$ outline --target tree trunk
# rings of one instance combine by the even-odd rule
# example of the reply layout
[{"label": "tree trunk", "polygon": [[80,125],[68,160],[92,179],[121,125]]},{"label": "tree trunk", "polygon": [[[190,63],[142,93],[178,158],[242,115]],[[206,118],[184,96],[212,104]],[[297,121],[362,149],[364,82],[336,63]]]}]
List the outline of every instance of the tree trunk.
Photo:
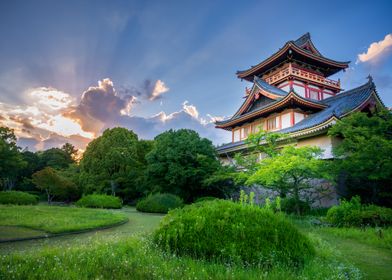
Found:
[{"label": "tree trunk", "polygon": [[47,195],[48,205],[52,205],[51,204],[53,197],[49,192],[50,191],[46,190]]},{"label": "tree trunk", "polygon": [[297,215],[301,215],[299,203],[300,201],[299,192],[298,188],[297,183],[295,183],[294,188],[294,196],[296,207]]}]

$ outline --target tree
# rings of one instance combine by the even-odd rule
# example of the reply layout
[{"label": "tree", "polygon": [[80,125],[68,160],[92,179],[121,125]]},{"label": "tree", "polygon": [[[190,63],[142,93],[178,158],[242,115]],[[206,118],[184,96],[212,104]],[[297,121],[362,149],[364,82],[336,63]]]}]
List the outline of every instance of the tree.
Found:
[{"label": "tree", "polygon": [[360,196],[362,201],[366,203],[374,203],[382,205],[392,206],[392,115],[390,111],[382,110],[371,116],[365,113],[359,112],[353,114],[343,119],[333,126],[329,131],[329,135],[341,138],[341,143],[333,150],[334,154],[338,159],[334,161],[336,180],[344,179],[347,190],[346,196],[349,198],[356,195]]},{"label": "tree", "polygon": [[97,192],[102,193],[112,193],[114,196],[117,192],[126,199],[133,199],[140,195],[140,181],[143,171],[143,166],[140,162],[141,152],[138,152],[139,143],[137,135],[133,132],[124,128],[114,128],[105,130],[102,135],[89,143],[80,163],[81,169],[81,184],[84,185],[84,192],[87,193]]},{"label": "tree", "polygon": [[51,203],[54,197],[58,197],[65,196],[71,191],[72,191],[76,188],[74,184],[70,181],[60,176],[56,171],[56,170],[50,167],[45,167],[45,168],[33,174],[32,177],[33,182],[37,187],[39,189],[46,192],[48,204],[52,204]]},{"label": "tree", "polygon": [[49,166],[50,167],[57,169],[63,169],[68,167],[68,165],[74,163],[74,161],[70,154],[64,150],[59,148],[53,148],[46,150],[38,153],[38,154],[40,158],[40,164],[42,168]]},{"label": "tree", "polygon": [[31,178],[32,174],[39,170],[43,168],[40,162],[40,158],[37,153],[32,152],[27,150],[23,150],[21,153],[23,160],[27,163],[24,167],[19,170],[18,174],[17,187],[19,190],[28,191],[35,190],[35,186],[32,182]]},{"label": "tree", "polygon": [[78,152],[78,151],[73,145],[69,143],[65,143],[61,148],[61,150],[62,150],[67,154],[70,159],[75,160],[76,156]]},{"label": "tree", "polygon": [[290,145],[285,147],[273,156],[262,160],[257,165],[257,171],[248,178],[246,182],[247,185],[258,184],[271,189],[278,191],[281,196],[291,195],[295,200],[297,213],[300,214],[300,208],[301,196],[306,195],[306,191],[315,187],[310,184],[310,180],[317,178],[327,178],[327,174],[325,171],[326,162],[322,161],[319,157],[323,151],[316,147],[295,147]]},{"label": "tree", "polygon": [[13,130],[6,127],[0,127],[0,183],[5,190],[11,190],[15,185],[15,181],[17,177],[20,170],[26,166],[26,162],[24,161],[19,148],[16,143],[16,137]]},{"label": "tree", "polygon": [[155,137],[155,144],[151,151],[146,157],[148,165],[147,168],[147,175],[149,179],[149,183],[154,191],[168,192],[179,196],[188,202],[200,196],[204,196],[209,194],[210,190],[207,185],[203,185],[203,181],[210,176],[219,168],[220,164],[217,158],[213,144],[207,139],[201,138],[196,131],[185,129],[176,130],[171,130],[167,131]]}]

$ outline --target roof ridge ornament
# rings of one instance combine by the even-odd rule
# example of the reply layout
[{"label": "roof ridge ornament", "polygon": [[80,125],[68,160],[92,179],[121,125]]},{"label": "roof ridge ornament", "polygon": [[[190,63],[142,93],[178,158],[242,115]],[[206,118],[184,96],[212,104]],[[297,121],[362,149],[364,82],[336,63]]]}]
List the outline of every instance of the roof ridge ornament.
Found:
[{"label": "roof ridge ornament", "polygon": [[373,83],[373,78],[370,74],[365,78],[367,78],[369,83]]}]

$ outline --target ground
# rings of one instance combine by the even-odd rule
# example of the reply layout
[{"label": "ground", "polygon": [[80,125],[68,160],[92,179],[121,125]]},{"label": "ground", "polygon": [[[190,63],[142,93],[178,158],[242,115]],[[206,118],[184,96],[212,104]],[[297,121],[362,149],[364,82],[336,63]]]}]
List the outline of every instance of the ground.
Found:
[{"label": "ground", "polygon": [[[113,211],[125,214],[130,222],[114,228],[74,235],[37,240],[0,244],[0,278],[10,276],[10,270],[15,269],[12,275],[19,279],[30,275],[32,279],[36,279],[38,274],[40,279],[54,279],[52,271],[57,269],[63,276],[65,272],[69,279],[88,279],[97,277],[110,278],[129,279],[129,275],[133,275],[132,279],[188,279],[192,278],[205,279],[211,278],[224,279],[290,279],[296,279],[298,275],[289,273],[285,271],[274,271],[267,275],[261,274],[259,269],[237,269],[233,267],[196,261],[188,258],[179,258],[174,256],[158,253],[157,249],[146,245],[146,237],[160,222],[163,215],[139,213],[133,208],[126,208]],[[320,246],[317,250],[323,251],[318,260],[327,260],[325,268],[312,265],[305,267],[305,271],[299,277],[311,279],[313,275],[319,275],[321,279],[332,279],[327,276],[332,268],[338,272],[333,279],[360,279],[389,279],[392,274],[392,247],[389,239],[391,233],[390,229],[384,232],[384,239],[380,239],[376,230],[372,229],[367,231],[355,230],[338,230],[313,226],[308,220],[294,220],[294,222]],[[53,267],[47,276],[47,267]],[[36,274],[32,274],[31,270],[37,270]],[[22,263],[25,269],[18,268]],[[331,257],[337,262],[330,262]],[[343,268],[337,268],[341,263]],[[356,273],[356,267],[361,271]],[[77,269],[82,269],[74,274]]]}]

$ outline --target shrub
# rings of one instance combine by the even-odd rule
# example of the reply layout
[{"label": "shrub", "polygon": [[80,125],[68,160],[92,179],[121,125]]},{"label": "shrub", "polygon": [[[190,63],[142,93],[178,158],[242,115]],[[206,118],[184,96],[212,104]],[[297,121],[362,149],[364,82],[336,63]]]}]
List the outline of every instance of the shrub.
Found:
[{"label": "shrub", "polygon": [[119,209],[122,207],[122,203],[120,198],[118,197],[107,195],[95,194],[91,194],[93,195],[88,195],[83,197],[76,202],[76,205],[80,207],[95,208]]},{"label": "shrub", "polygon": [[377,206],[373,205],[361,205],[359,196],[354,196],[350,201],[342,200],[339,205],[333,207],[329,209],[326,216],[326,220],[330,223],[335,226],[342,227],[348,227],[355,226],[353,227],[366,226],[387,226],[392,225],[392,209]]},{"label": "shrub", "polygon": [[204,196],[206,197],[201,197],[197,198],[194,202],[195,203],[206,201],[210,201],[218,199],[219,198],[208,196]]},{"label": "shrub", "polygon": [[152,213],[167,213],[169,210],[177,208],[182,206],[183,202],[181,198],[175,195],[166,193],[160,194],[161,193],[157,193],[155,194],[151,194],[137,203],[136,208],[138,211]]},{"label": "shrub", "polygon": [[171,253],[209,260],[238,263],[250,265],[259,265],[267,268],[279,264],[301,266],[305,260],[314,254],[314,249],[307,237],[300,233],[282,214],[274,214],[273,211],[250,205],[245,205],[225,200],[215,200],[189,205],[181,209],[172,210],[162,221],[158,229],[154,232],[153,239],[158,246]]},{"label": "shrub", "polygon": [[0,204],[6,204],[27,205],[34,205],[38,203],[38,196],[30,194],[25,192],[17,191],[6,191],[4,192],[0,192]]},{"label": "shrub", "polygon": [[[281,208],[285,213],[292,214],[297,214],[297,201],[295,198],[291,197],[287,198],[285,198],[281,200]],[[310,210],[311,208],[309,202],[300,200],[298,203],[299,209],[301,215],[307,214]]]}]

